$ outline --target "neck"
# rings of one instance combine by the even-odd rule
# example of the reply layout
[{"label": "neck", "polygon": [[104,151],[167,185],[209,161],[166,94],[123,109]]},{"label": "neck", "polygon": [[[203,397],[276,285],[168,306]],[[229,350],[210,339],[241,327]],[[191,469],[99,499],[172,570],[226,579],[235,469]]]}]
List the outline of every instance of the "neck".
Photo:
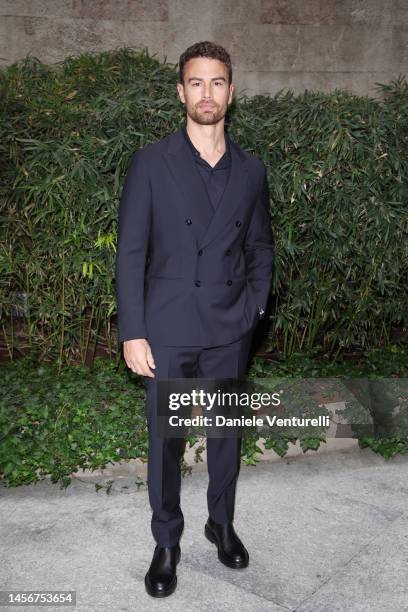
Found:
[{"label": "neck", "polygon": [[203,154],[209,156],[225,152],[226,148],[224,129],[224,120],[212,125],[204,125],[196,123],[187,117],[186,129],[189,137],[194,146]]}]

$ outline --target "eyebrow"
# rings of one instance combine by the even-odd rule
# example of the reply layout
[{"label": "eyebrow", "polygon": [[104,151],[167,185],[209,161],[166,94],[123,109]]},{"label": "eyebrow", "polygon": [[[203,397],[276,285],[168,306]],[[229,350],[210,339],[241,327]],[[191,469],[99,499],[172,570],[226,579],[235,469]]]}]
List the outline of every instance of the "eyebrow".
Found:
[{"label": "eyebrow", "polygon": [[[188,79],[188,83],[189,82],[193,80],[197,80],[202,81],[203,79],[199,77],[191,77]],[[215,77],[211,79],[212,81],[215,80],[221,80],[226,81],[225,77],[221,76],[219,77]]]}]

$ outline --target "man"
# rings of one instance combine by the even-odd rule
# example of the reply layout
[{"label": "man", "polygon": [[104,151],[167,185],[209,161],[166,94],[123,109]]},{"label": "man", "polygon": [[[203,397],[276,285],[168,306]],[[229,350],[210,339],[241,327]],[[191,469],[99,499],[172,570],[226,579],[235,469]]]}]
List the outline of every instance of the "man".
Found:
[{"label": "man", "polygon": [[[157,435],[157,380],[177,378],[239,378],[245,375],[252,336],[257,322],[264,315],[271,282],[273,247],[266,169],[263,162],[234,143],[224,128],[224,119],[234,93],[230,55],[221,47],[208,41],[192,45],[180,56],[178,94],[186,109],[186,124],[167,137],[136,152],[132,158],[122,193],[119,211],[119,232],[116,269],[119,339],[123,341],[124,357],[129,368],[143,377],[146,385],[146,411],[149,431],[148,480],[149,499],[153,511],[151,525],[153,536],[157,543],[145,582],[148,593],[156,598],[170,595],[177,586],[176,566],[180,558],[180,539],[185,521],[180,506],[180,465],[183,449],[182,438],[166,438]],[[240,462],[241,438],[207,438],[207,456],[209,479],[207,498],[209,517],[204,529],[206,537],[217,546],[219,560],[230,568],[242,568],[248,565],[249,554],[233,528],[234,498]]]}]

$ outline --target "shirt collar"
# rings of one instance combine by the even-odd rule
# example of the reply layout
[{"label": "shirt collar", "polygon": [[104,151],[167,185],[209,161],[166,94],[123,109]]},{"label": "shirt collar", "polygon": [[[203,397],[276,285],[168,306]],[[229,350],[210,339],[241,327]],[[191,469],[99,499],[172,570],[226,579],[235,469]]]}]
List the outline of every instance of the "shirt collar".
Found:
[{"label": "shirt collar", "polygon": [[[181,127],[184,137],[189,145],[194,156],[199,157],[200,157],[200,153],[193,144],[189,136],[186,128],[186,124],[183,124]],[[226,148],[226,155],[230,160],[231,158],[230,145],[228,133],[224,129],[224,133]]]}]

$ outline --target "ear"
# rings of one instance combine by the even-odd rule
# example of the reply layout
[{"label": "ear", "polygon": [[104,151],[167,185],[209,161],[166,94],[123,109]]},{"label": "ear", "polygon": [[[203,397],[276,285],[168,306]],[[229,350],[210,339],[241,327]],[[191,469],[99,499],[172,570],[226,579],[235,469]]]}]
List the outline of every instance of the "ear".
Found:
[{"label": "ear", "polygon": [[183,84],[178,82],[176,85],[178,93],[180,100],[183,104],[185,103],[184,88]]},{"label": "ear", "polygon": [[230,91],[229,95],[228,104],[229,105],[231,104],[233,99],[235,90],[235,87],[232,83],[230,86]]}]

